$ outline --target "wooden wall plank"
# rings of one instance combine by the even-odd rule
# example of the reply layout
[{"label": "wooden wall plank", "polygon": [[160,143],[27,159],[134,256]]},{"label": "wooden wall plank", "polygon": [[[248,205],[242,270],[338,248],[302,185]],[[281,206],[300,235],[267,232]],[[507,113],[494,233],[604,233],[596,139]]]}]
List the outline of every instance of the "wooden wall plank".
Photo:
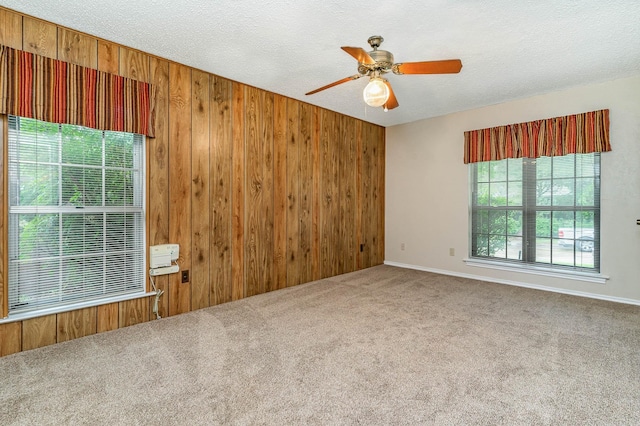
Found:
[{"label": "wooden wall plank", "polygon": [[264,181],[262,168],[263,148],[260,131],[261,114],[262,106],[259,89],[245,86],[245,106],[244,110],[245,134],[245,174],[246,178],[245,205],[246,226],[245,237],[245,264],[246,272],[244,288],[244,297],[264,293],[264,283],[261,278],[260,240],[263,233],[263,213],[261,209],[264,195],[263,190]]},{"label": "wooden wall plank", "polygon": [[11,323],[0,324],[0,357],[3,356],[19,352],[22,350],[22,322],[13,322]]},{"label": "wooden wall plank", "polygon": [[119,75],[136,80],[144,82],[150,82],[150,71],[149,67],[150,59],[149,55],[136,50],[120,47],[119,52],[120,52],[119,63]]},{"label": "wooden wall plank", "polygon": [[287,208],[287,286],[294,286],[300,284],[299,265],[299,248],[300,244],[299,239],[299,160],[299,113],[300,103],[289,98],[287,106],[287,115],[288,119],[287,130],[287,199],[288,203]]},{"label": "wooden wall plank", "polygon": [[57,29],[56,25],[30,17],[23,17],[23,50],[32,53],[51,58],[57,59]]},{"label": "wooden wall plank", "polygon": [[209,74],[201,71],[193,70],[192,75],[192,111],[191,178],[192,229],[191,266],[191,310],[200,309],[210,306],[210,211],[211,202],[210,197],[210,113],[209,109],[210,99]]},{"label": "wooden wall plank", "polygon": [[60,28],[58,32],[58,59],[78,65],[95,69],[98,67],[98,43],[97,39],[65,28]]},{"label": "wooden wall plank", "polygon": [[232,152],[232,259],[231,267],[232,281],[232,300],[237,300],[244,297],[245,261],[244,245],[245,205],[245,152],[244,97],[244,85],[234,82],[232,92],[232,137],[233,141]]},{"label": "wooden wall plank", "polygon": [[97,307],[97,313],[96,328],[98,333],[114,330],[118,328],[119,324],[119,303],[111,303],[109,304],[101,305]]},{"label": "wooden wall plank", "polygon": [[308,104],[301,104],[299,111],[299,161],[298,174],[299,240],[298,267],[299,281],[301,283],[309,282],[313,280],[312,261],[312,241],[313,187],[313,144],[312,140],[313,134],[313,107]]},{"label": "wooden wall plank", "polygon": [[321,239],[320,235],[321,199],[321,151],[320,147],[321,133],[321,112],[319,108],[313,106],[313,134],[312,138],[313,152],[313,194],[312,217],[312,280],[319,280],[321,277],[321,253],[320,249]]},{"label": "wooden wall plank", "polygon": [[340,115],[332,111],[326,115],[330,120],[330,135],[329,144],[330,148],[329,152],[331,176],[327,178],[327,183],[330,179],[331,184],[329,193],[329,188],[325,188],[330,200],[330,230],[328,242],[330,245],[330,262],[331,268],[328,272],[330,276],[334,276],[340,273],[339,269],[340,245],[340,192],[339,169],[339,157],[342,151],[342,142],[340,139]]},{"label": "wooden wall plank", "polygon": [[[151,62],[151,82],[156,88],[156,121],[155,138],[147,138],[146,143],[146,148],[149,153],[149,161],[147,166],[149,190],[147,199],[149,208],[147,215],[147,224],[149,245],[169,244],[169,125],[169,62],[152,57]],[[158,276],[153,279],[157,289],[164,292],[158,302],[158,314],[162,317],[168,316],[169,276]],[[153,312],[154,298],[149,298],[151,319],[157,318]]]},{"label": "wooden wall plank", "polygon": [[[190,184],[191,174],[191,85],[192,77],[190,68],[170,62],[169,67],[169,157],[170,161],[169,178],[169,242],[179,244],[180,248],[179,264],[181,271],[191,270],[191,188]],[[191,283],[181,283],[181,273],[169,275],[169,315],[174,315],[190,311],[191,297]]]},{"label": "wooden wall plank", "polygon": [[147,298],[139,298],[137,299],[129,300],[121,302],[118,302],[118,327],[122,328],[149,321],[149,304]]},{"label": "wooden wall plank", "polygon": [[364,254],[362,249],[363,245],[363,219],[365,219],[362,212],[363,208],[363,188],[362,184],[363,174],[363,122],[358,121],[356,125],[355,135],[356,153],[355,151],[356,161],[356,198],[355,202],[356,208],[356,215],[355,224],[357,249],[356,260],[356,267],[358,270],[363,268],[364,260]]},{"label": "wooden wall plank", "polygon": [[356,191],[355,188],[355,171],[353,165],[355,161],[355,120],[349,117],[340,117],[341,123],[340,128],[341,134],[340,138],[339,171],[339,198],[340,202],[339,209],[339,234],[338,273],[353,272],[356,268],[356,257],[358,250],[355,227],[355,217],[356,213],[355,200]]},{"label": "wooden wall plank", "polygon": [[370,255],[370,266],[377,265],[378,255],[378,219],[379,221],[377,205],[379,194],[378,178],[379,176],[379,166],[377,161],[379,148],[376,138],[377,134],[377,126],[369,125],[369,133],[370,137],[368,141],[371,149],[370,164],[370,173],[369,173],[371,193],[370,194],[370,204],[369,208],[370,214],[370,227],[369,232],[371,236],[369,249]]},{"label": "wooden wall plank", "polygon": [[274,235],[273,231],[274,217],[274,195],[273,191],[274,179],[274,148],[273,144],[274,124],[274,94],[260,90],[262,109],[261,137],[263,148],[263,155],[261,162],[263,178],[262,189],[263,194],[261,208],[263,213],[261,225],[262,234],[259,247],[262,288],[268,292],[278,288],[274,281]]},{"label": "wooden wall plank", "polygon": [[18,14],[6,9],[0,8],[0,44],[16,49],[23,49],[22,34],[23,36],[22,25],[22,15]]},{"label": "wooden wall plank", "polygon": [[[120,50],[119,46],[117,44],[102,40],[98,40],[98,70],[113,74],[118,74],[120,66],[119,62]],[[155,62],[165,62],[154,58],[154,59]],[[156,125],[158,125],[158,120],[156,120]]]},{"label": "wooden wall plank", "polygon": [[361,154],[362,158],[361,189],[361,207],[360,212],[361,216],[362,236],[360,243],[363,247],[361,268],[367,268],[372,266],[371,255],[371,231],[372,227],[371,210],[372,174],[371,139],[371,127],[368,122],[363,124]]},{"label": "wooden wall plank", "polygon": [[56,321],[56,314],[29,319],[22,322],[22,350],[29,350],[53,344],[57,342]]},{"label": "wooden wall plank", "polygon": [[287,284],[287,166],[287,99],[279,95],[275,95],[274,100],[274,164],[273,185],[274,207],[273,231],[274,235],[274,265],[273,263],[274,288],[278,289],[285,288]]},{"label": "wooden wall plank", "polygon": [[322,180],[321,229],[321,274],[323,278],[336,275],[338,270],[337,255],[339,236],[338,223],[339,219],[338,180],[338,152],[339,148],[338,117],[337,113],[324,110],[322,118],[321,151],[322,160],[321,169]]},{"label": "wooden wall plank", "polygon": [[231,195],[232,181],[231,168],[232,146],[232,114],[231,110],[232,102],[232,85],[231,81],[213,75],[211,87],[211,120],[210,175],[211,201],[212,205],[211,224],[211,292],[210,299],[212,305],[232,301],[231,282],[231,249],[232,245],[231,234]]},{"label": "wooden wall plank", "polygon": [[94,334],[97,332],[97,307],[89,307],[87,308],[81,309],[57,314],[57,342],[61,342],[70,340]]}]

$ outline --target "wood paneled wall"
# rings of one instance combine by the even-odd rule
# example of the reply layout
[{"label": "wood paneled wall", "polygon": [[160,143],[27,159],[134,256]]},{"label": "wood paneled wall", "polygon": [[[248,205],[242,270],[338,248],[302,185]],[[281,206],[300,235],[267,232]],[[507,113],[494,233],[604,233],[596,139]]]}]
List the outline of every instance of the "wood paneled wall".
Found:
[{"label": "wood paneled wall", "polygon": [[[158,308],[162,318],[383,263],[384,243],[384,128],[249,86],[0,8],[0,44],[153,83],[158,88],[156,138],[147,138],[147,244],[180,243],[180,270],[189,270],[189,282],[181,283],[181,274],[157,277],[156,286],[164,291]],[[0,325],[0,356],[151,320],[153,299],[143,298]],[[2,259],[0,263],[0,296],[5,302],[0,308],[0,317],[6,316],[6,207],[0,216]],[[3,143],[0,166],[4,171],[5,147]]]}]

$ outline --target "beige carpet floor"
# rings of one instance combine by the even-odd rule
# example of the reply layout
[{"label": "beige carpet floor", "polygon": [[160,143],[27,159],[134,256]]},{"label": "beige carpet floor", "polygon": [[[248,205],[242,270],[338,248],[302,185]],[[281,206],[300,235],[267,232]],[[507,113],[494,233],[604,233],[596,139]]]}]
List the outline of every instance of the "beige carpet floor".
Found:
[{"label": "beige carpet floor", "polygon": [[640,307],[612,303],[385,266],[380,266],[161,320],[0,358],[0,425],[126,424],[131,425],[210,424],[321,425],[345,424],[384,425],[404,424],[473,425],[640,424]]}]

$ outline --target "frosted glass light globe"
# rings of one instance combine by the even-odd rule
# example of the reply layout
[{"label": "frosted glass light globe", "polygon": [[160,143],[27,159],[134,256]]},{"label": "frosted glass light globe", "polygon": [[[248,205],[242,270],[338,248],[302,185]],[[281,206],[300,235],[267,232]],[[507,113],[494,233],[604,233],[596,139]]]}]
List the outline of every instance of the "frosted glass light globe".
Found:
[{"label": "frosted glass light globe", "polygon": [[371,78],[370,82],[368,83],[363,92],[363,98],[366,103],[370,106],[374,107],[378,107],[384,105],[387,101],[390,95],[389,90],[387,86],[381,78]]}]

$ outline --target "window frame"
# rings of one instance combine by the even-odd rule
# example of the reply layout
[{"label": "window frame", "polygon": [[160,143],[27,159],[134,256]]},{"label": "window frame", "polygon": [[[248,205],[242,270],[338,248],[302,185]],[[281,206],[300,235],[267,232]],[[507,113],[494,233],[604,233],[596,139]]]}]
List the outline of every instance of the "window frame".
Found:
[{"label": "window frame", "polygon": [[[18,130],[21,117],[4,115],[5,130],[3,138],[6,146],[6,200],[5,218],[7,225],[6,250],[6,277],[10,279],[12,272],[12,248],[17,242],[15,238],[17,225],[11,215],[24,214],[57,214],[60,221],[75,214],[90,215],[103,215],[103,226],[107,227],[109,223],[107,218],[108,214],[135,215],[133,236],[135,240],[135,267],[129,271],[133,273],[128,275],[133,283],[128,289],[118,292],[105,292],[95,296],[66,300],[51,304],[36,304],[31,308],[23,309],[11,307],[12,280],[7,278],[4,289],[5,318],[9,320],[24,319],[49,314],[69,311],[82,308],[144,297],[148,296],[146,280],[146,189],[146,139],[144,135],[128,133],[134,140],[131,150],[132,160],[131,175],[133,205],[129,206],[124,200],[122,205],[114,206],[107,205],[105,193],[107,189],[106,180],[107,171],[115,169],[127,170],[128,169],[107,166],[105,135],[109,133],[124,133],[85,128],[90,131],[100,132],[101,144],[101,166],[88,167],[101,170],[102,190],[100,206],[63,206],[60,197],[57,206],[15,206],[11,199],[13,179],[11,173],[12,168],[21,163],[12,160],[12,132]],[[103,271],[102,278],[105,289],[109,281],[108,273],[110,266],[107,259],[116,252],[107,248],[107,234],[102,234],[103,246],[102,253],[96,257],[102,257]],[[73,125],[49,123],[58,126],[59,147],[61,152],[63,126],[84,127]],[[60,170],[71,165],[64,162],[63,158],[59,155],[57,165]],[[62,191],[62,175],[58,174],[58,191]],[[85,170],[85,166],[73,163],[72,167]],[[78,257],[86,257],[88,251],[84,250]],[[64,257],[60,246],[60,259]],[[61,271],[59,280],[64,279]],[[57,232],[62,233],[62,228]]]},{"label": "window frame", "polygon": [[[544,275],[558,276],[603,283],[608,277],[601,275],[600,252],[601,243],[600,234],[600,212],[601,162],[600,153],[595,152],[590,154],[570,154],[574,155],[594,155],[594,202],[592,206],[579,205],[576,201],[575,186],[573,195],[574,199],[573,205],[537,205],[536,190],[538,180],[547,180],[538,178],[536,174],[536,165],[539,159],[523,158],[522,172],[521,205],[510,205],[508,198],[506,205],[492,206],[489,200],[486,205],[478,205],[478,163],[470,163],[469,180],[469,204],[468,258],[464,262],[471,266],[478,266],[523,272],[538,273]],[[582,211],[593,211],[594,228],[593,267],[576,265],[576,245],[573,243],[573,265],[552,264],[554,246],[562,239],[553,235],[553,228],[550,224],[550,235],[546,237],[536,236],[536,216],[538,212],[548,212],[553,216],[553,212],[574,212],[574,229],[576,229],[575,216]],[[485,255],[478,255],[476,225],[478,211],[497,211],[501,212],[516,211],[522,212],[522,254],[520,259],[506,258],[509,252],[505,252],[505,257],[491,256],[489,252]],[[549,262],[536,261],[536,238],[549,238],[551,242]],[[571,178],[574,182],[584,177],[576,172],[578,161],[573,159],[574,170]],[[504,238],[508,245],[508,228],[505,224]],[[504,184],[508,185],[509,181],[507,168]],[[487,230],[487,239],[492,234]],[[550,169],[553,177],[553,168]]]}]

